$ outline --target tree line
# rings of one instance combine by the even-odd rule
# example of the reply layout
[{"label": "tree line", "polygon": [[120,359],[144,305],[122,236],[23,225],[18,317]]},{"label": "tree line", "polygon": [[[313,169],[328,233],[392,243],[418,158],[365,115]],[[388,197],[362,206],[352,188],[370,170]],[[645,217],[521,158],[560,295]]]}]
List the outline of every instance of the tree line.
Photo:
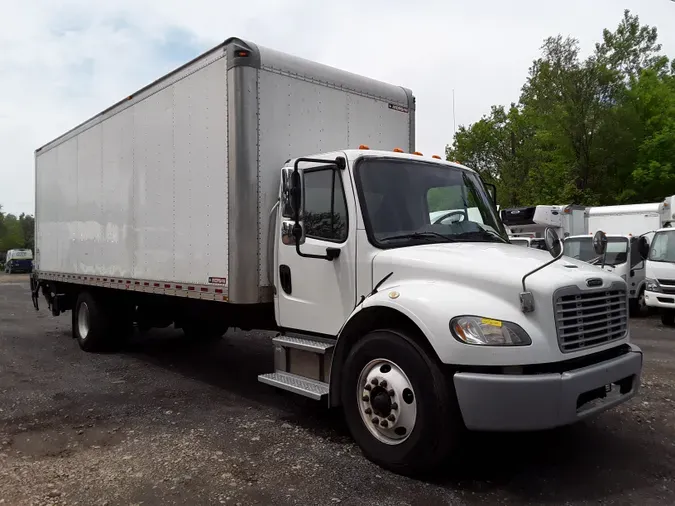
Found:
[{"label": "tree line", "polygon": [[446,147],[446,157],[478,170],[484,180],[497,186],[498,203],[505,207],[548,204],[606,205],[657,201],[675,193],[675,61],[662,54],[656,28],[640,24],[639,17],[626,10],[615,31],[606,30],[590,55],[581,58],[579,43],[576,39],[559,35],[545,39],[539,57],[530,68],[518,100],[507,107],[500,105],[492,106],[489,114],[469,126],[460,126],[451,144]]},{"label": "tree line", "polygon": [[4,257],[4,254],[11,249],[26,248],[34,250],[34,216],[21,213],[18,217],[12,213],[7,214],[3,212],[0,204],[0,256]]}]

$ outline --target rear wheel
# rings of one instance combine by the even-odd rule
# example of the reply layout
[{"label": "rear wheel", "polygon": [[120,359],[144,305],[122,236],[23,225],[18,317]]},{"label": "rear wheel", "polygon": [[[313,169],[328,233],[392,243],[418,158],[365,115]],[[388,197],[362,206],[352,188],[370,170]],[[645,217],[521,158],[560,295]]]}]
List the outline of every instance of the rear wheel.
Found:
[{"label": "rear wheel", "polygon": [[671,310],[664,310],[661,314],[661,318],[662,324],[667,326],[671,326],[675,325],[675,311]]},{"label": "rear wheel", "polygon": [[368,459],[385,468],[401,474],[416,475],[429,472],[437,466],[458,443],[463,426],[451,381],[440,369],[434,358],[430,357],[405,333],[392,330],[382,330],[369,333],[353,347],[347,358],[342,376],[341,395],[346,421],[352,435]]},{"label": "rear wheel", "polygon": [[91,352],[100,351],[107,349],[110,343],[110,331],[109,324],[110,320],[101,303],[90,292],[81,292],[72,311],[72,329],[73,335],[77,340],[80,347],[85,351]]}]

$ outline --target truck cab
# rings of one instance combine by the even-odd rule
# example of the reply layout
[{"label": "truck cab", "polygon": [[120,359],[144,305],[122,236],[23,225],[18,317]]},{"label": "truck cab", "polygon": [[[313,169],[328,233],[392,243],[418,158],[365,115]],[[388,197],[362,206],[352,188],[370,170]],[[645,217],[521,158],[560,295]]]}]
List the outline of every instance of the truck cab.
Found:
[{"label": "truck cab", "polygon": [[571,236],[565,239],[563,251],[566,256],[596,265],[607,271],[619,276],[628,284],[629,302],[631,313],[635,315],[642,314],[646,309],[645,294],[645,262],[640,255],[639,238],[628,235],[607,235],[607,246],[606,253],[601,256],[594,252],[592,242],[594,236],[588,235],[581,236]]},{"label": "truck cab", "polygon": [[276,208],[274,260],[268,268],[274,277],[276,319],[286,334],[276,338],[275,372],[259,376],[262,382],[314,398],[328,397],[330,406],[342,405],[353,436],[370,457],[392,469],[392,460],[402,459],[413,443],[409,437],[421,423],[431,441],[417,442],[430,455],[442,449],[460,426],[475,430],[536,430],[567,424],[621,403],[637,392],[642,361],[640,349],[629,343],[626,281],[614,273],[566,256],[552,262],[550,252],[511,244],[480,176],[466,166],[416,155],[362,149],[328,153],[289,161],[282,171],[279,203]]},{"label": "truck cab", "polygon": [[663,324],[671,326],[675,324],[675,228],[663,228],[656,231],[650,245],[646,262],[646,284],[645,299],[648,306],[659,310]]}]

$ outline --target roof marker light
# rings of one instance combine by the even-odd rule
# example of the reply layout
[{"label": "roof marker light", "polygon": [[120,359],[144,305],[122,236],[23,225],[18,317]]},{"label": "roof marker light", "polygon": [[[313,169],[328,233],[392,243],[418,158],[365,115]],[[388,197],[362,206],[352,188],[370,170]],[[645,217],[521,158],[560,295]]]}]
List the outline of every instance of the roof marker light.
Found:
[{"label": "roof marker light", "polygon": [[438,155],[432,155],[433,160],[434,159],[439,159],[440,161],[441,157]]},{"label": "roof marker light", "polygon": [[367,145],[363,144],[362,143],[359,147],[360,150],[368,150],[370,149]]},{"label": "roof marker light", "polygon": [[420,152],[416,151],[412,153],[415,155],[422,156],[424,155]]},{"label": "roof marker light", "polygon": [[405,152],[401,149],[397,147],[393,149],[393,152],[399,153],[403,153]]}]

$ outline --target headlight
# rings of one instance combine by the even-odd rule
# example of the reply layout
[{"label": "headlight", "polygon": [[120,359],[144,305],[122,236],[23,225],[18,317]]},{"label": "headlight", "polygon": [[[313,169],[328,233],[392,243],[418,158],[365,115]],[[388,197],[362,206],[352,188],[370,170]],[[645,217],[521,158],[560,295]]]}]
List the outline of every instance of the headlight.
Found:
[{"label": "headlight", "polygon": [[660,285],[657,280],[648,278],[646,278],[645,282],[646,290],[654,292],[661,292],[661,288]]},{"label": "headlight", "polygon": [[504,321],[481,317],[471,316],[460,316],[453,318],[450,322],[450,329],[454,337],[461,342],[467,344],[494,346],[522,346],[531,344],[531,339],[521,327],[513,323]]}]

